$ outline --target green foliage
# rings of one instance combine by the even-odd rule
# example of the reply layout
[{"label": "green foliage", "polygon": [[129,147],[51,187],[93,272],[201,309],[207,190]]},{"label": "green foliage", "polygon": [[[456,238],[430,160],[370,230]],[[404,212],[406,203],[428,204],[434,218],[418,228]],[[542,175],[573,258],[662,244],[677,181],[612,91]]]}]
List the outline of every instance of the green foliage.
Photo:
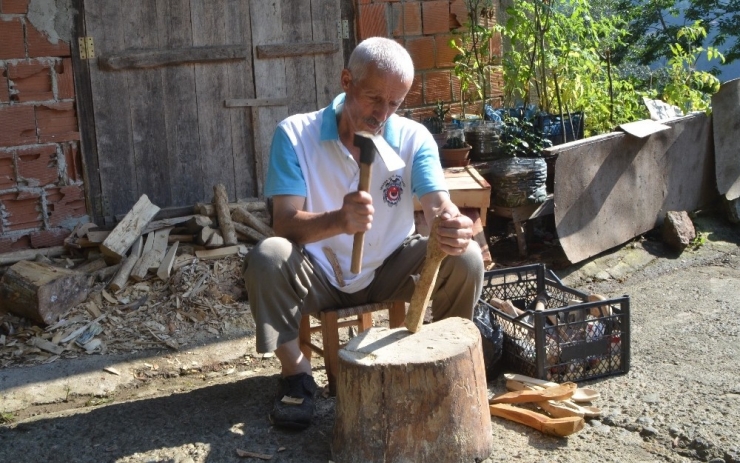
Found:
[{"label": "green foliage", "polygon": [[695,237],[690,243],[689,246],[693,251],[697,250],[707,243],[709,232],[699,232]]},{"label": "green foliage", "polygon": [[443,102],[438,99],[434,112],[435,115],[424,119],[421,123],[433,134],[440,134],[444,132],[444,121],[447,113],[450,111],[449,108],[445,108]]},{"label": "green foliage", "polygon": [[723,55],[714,47],[705,48],[693,45],[706,36],[706,31],[701,22],[697,20],[693,25],[682,28],[678,31],[675,43],[670,44],[671,56],[668,62],[669,83],[663,89],[663,101],[678,107],[687,113],[693,111],[710,111],[711,95],[719,90],[720,82],[715,76],[707,72],[696,70],[695,65],[701,54],[705,52],[709,61],[716,59],[724,60]]},{"label": "green foliage", "polygon": [[0,412],[0,424],[9,424],[15,421],[15,417],[13,413],[7,412]]},{"label": "green foliage", "polygon": [[[483,24],[488,12],[493,11],[493,0],[464,0],[468,15],[463,31],[453,31],[456,37],[450,40],[448,44],[458,54],[453,58],[454,66],[453,73],[460,81],[460,98],[464,117],[466,104],[470,104],[476,101],[485,102],[490,94],[489,81],[491,71],[496,67],[496,56],[492,55],[490,46],[494,33],[494,29]],[[483,105],[481,105],[480,110],[476,112],[479,116],[484,116]]]},{"label": "green foliage", "polygon": [[457,136],[446,139],[446,142],[442,148],[446,148],[455,149],[463,148],[467,146],[461,137]]},{"label": "green foliage", "polygon": [[521,117],[505,116],[503,121],[504,123],[500,137],[500,146],[502,154],[511,157],[541,157],[544,149],[548,147],[552,146],[552,142],[544,136],[537,128],[533,121],[523,116]]}]

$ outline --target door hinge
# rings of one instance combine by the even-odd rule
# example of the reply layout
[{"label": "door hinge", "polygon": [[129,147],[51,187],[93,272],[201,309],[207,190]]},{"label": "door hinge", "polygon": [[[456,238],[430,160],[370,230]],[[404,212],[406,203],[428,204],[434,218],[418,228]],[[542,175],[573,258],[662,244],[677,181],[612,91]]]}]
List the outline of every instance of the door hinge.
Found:
[{"label": "door hinge", "polygon": [[95,58],[95,50],[93,37],[89,36],[79,37],[78,40],[80,59],[83,60],[91,59]]},{"label": "door hinge", "polygon": [[337,23],[337,38],[341,40],[342,39],[349,39],[349,27],[348,20],[338,20]]}]

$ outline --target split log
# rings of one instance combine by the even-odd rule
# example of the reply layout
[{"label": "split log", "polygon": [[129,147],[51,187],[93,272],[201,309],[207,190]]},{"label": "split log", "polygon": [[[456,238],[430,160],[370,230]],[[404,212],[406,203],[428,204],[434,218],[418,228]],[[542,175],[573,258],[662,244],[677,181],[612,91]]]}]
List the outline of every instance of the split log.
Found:
[{"label": "split log", "polygon": [[67,249],[63,246],[56,246],[54,247],[35,249],[29,249],[0,254],[0,265],[14,264],[21,261],[35,259],[38,254],[48,257],[53,257],[60,256],[66,253]]},{"label": "split log", "polygon": [[149,201],[148,197],[144,193],[130,211],[126,215],[123,220],[119,223],[101,245],[100,248],[109,263],[115,264],[121,261],[130,247],[143,232],[146,227],[160,208]]},{"label": "split log", "polygon": [[[262,201],[239,201],[237,202],[228,204],[229,211],[232,212],[238,207],[242,207],[251,212],[263,212],[267,211],[266,203]],[[216,207],[213,204],[197,203],[195,207],[195,212],[203,215],[212,217],[217,215]]]},{"label": "split log", "polygon": [[213,234],[214,234],[216,230],[209,226],[205,226],[198,232],[197,232],[195,240],[197,244],[203,245],[205,246],[208,242]]},{"label": "split log", "polygon": [[157,275],[161,280],[166,281],[168,279],[176,257],[176,253],[178,248],[179,242],[175,242],[170,248],[167,252],[160,265],[157,271]]},{"label": "split log", "polygon": [[196,257],[202,260],[209,260],[218,259],[229,256],[241,253],[246,255],[247,249],[244,245],[236,245],[214,249],[204,250],[197,250],[195,253]]},{"label": "split log", "polygon": [[88,261],[74,268],[78,272],[90,274],[107,267],[105,260],[101,257]]},{"label": "split log", "polygon": [[487,388],[480,333],[471,320],[454,317],[424,326],[418,334],[412,334],[405,329],[372,328],[351,339],[345,348],[339,351],[336,414],[333,438],[333,455],[335,461],[349,462],[466,461],[480,461],[490,457],[493,442],[487,395]]},{"label": "split log", "polygon": [[224,246],[224,239],[221,234],[220,230],[214,230],[210,236],[205,244],[205,248],[216,248]]},{"label": "split log", "polygon": [[270,237],[271,236],[275,236],[273,230],[263,222],[252,214],[246,209],[242,207],[237,207],[232,213],[232,219],[253,228],[263,235]]},{"label": "split log", "polygon": [[224,244],[229,245],[235,245],[237,241],[236,233],[232,222],[228,205],[228,197],[225,186],[222,184],[218,184],[214,186],[214,203],[216,210],[220,229]]},{"label": "split log", "polygon": [[[151,246],[149,250],[143,253],[141,257],[137,262],[131,272],[130,278],[139,281],[143,280],[149,271],[157,271],[166,252],[169,233],[172,227],[158,230],[150,233],[147,239],[147,245],[151,240]],[[154,237],[150,238],[153,232]]]},{"label": "split log", "polygon": [[114,291],[118,291],[126,285],[134,266],[140,257],[142,252],[143,244],[143,237],[140,236],[132,246],[130,255],[123,260],[119,270],[111,282],[108,287]]},{"label": "split log", "polygon": [[213,220],[209,217],[205,215],[195,215],[190,219],[186,222],[185,226],[189,233],[194,234],[198,234],[204,227],[213,227]]},{"label": "split log", "polygon": [[196,217],[192,214],[186,216],[174,217],[162,219],[150,222],[145,228],[142,233],[143,235],[152,231],[156,231],[165,228],[172,228],[178,225],[187,223],[191,218]]},{"label": "split log", "polygon": [[233,222],[234,227],[238,235],[243,235],[247,241],[252,241],[256,243],[267,237],[250,227],[238,222]]},{"label": "split log", "polygon": [[0,304],[2,309],[36,321],[41,323],[52,324],[69,309],[82,302],[86,299],[92,284],[92,276],[72,270],[56,267],[43,263],[27,261],[20,261],[8,269],[0,281]]}]

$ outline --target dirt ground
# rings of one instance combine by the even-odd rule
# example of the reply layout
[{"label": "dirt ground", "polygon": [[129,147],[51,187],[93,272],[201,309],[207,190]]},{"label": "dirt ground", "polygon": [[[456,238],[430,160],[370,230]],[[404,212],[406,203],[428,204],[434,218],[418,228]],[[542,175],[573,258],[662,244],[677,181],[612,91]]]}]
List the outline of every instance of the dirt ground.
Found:
[{"label": "dirt ground", "polygon": [[[514,237],[502,233],[491,247],[495,260],[506,266],[546,261],[569,286],[610,296],[629,295],[631,310],[631,367],[629,373],[582,383],[599,391],[602,397],[593,403],[604,412],[601,418],[588,420],[585,429],[567,438],[548,437],[528,427],[492,417],[494,449],[488,461],[555,462],[740,462],[740,379],[737,364],[740,359],[740,248],[740,225],[728,224],[720,213],[708,212],[693,218],[703,244],[678,254],[667,251],[654,232],[586,262],[570,266],[545,230],[535,234],[528,258],[518,258]],[[278,370],[276,359],[255,354],[249,323],[232,322],[226,331],[221,324],[213,335],[203,324],[194,343],[177,334],[177,351],[158,342],[160,348],[78,355],[45,363],[10,364],[0,369],[0,460],[11,462],[226,462],[259,461],[323,463],[330,461],[335,398],[319,398],[315,425],[303,432],[289,432],[271,427],[267,418]],[[85,370],[88,384],[101,392],[88,393],[72,371]],[[488,383],[490,395],[506,390],[502,376]],[[314,371],[319,385],[325,384],[322,361],[314,356]],[[234,306],[215,307],[220,314],[246,309],[245,303],[236,301]],[[62,381],[61,391],[52,392],[49,383]],[[247,456],[246,451],[261,454],[264,459]],[[114,387],[104,387],[115,378],[120,382]],[[32,397],[18,406],[18,397]],[[150,336],[150,341],[163,341],[162,337]]]}]

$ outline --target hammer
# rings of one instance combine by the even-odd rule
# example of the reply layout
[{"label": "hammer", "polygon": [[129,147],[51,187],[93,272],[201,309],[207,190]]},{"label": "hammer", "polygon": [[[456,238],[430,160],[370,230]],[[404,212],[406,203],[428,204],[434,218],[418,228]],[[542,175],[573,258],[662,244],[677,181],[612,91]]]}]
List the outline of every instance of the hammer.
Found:
[{"label": "hammer", "polygon": [[[372,139],[357,133],[354,136],[354,145],[360,148],[360,175],[358,191],[368,191],[370,186],[372,165],[375,159],[376,147]],[[354,239],[351,263],[351,272],[355,274],[359,274],[361,270],[364,242],[364,232],[358,232],[354,234]]]}]

